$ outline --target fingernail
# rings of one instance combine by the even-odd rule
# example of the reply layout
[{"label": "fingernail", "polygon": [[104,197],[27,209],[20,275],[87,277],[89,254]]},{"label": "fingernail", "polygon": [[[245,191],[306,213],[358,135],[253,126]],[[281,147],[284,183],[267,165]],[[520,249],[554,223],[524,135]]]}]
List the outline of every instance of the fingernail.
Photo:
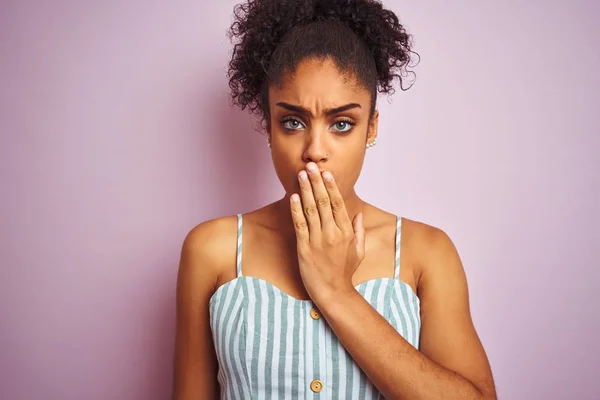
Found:
[{"label": "fingernail", "polygon": [[299,175],[300,180],[307,180],[307,175],[306,170],[305,172],[304,170],[300,172]]},{"label": "fingernail", "polygon": [[333,178],[332,174],[329,172],[327,171],[323,173],[323,179],[327,181],[331,181]]},{"label": "fingernail", "polygon": [[292,201],[295,203],[297,203],[299,200],[299,196],[297,194],[293,194],[291,197]]},{"label": "fingernail", "polygon": [[308,168],[309,172],[314,173],[318,172],[318,168],[317,168],[316,164],[312,163],[308,163],[310,164],[307,164],[307,170]]}]

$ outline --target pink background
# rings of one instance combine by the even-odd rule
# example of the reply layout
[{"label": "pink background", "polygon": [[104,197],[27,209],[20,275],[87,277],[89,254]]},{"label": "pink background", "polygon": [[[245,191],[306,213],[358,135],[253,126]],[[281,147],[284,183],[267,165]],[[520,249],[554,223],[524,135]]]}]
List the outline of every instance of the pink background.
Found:
[{"label": "pink background", "polygon": [[[174,318],[174,288],[181,241],[192,226],[211,217],[248,211],[281,196],[264,137],[253,131],[253,119],[229,107],[225,70],[230,47],[225,35],[235,1],[139,1],[107,0],[102,2],[3,0],[0,6],[0,399],[167,399],[170,392]],[[415,36],[415,48],[422,57],[415,86],[406,93],[398,91],[391,103],[382,97],[380,140],[369,152],[357,190],[361,196],[388,210],[444,228],[451,235],[461,253],[469,280],[473,318],[491,361],[501,399],[598,399],[600,360],[598,299],[600,230],[600,116],[600,3],[593,1],[480,1],[428,1],[386,1]]]}]

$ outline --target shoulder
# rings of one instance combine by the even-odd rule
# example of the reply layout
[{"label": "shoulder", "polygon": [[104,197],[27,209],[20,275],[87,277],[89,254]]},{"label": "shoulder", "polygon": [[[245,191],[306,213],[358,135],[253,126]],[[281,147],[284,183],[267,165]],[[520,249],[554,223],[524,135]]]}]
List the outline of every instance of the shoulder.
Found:
[{"label": "shoulder", "polygon": [[401,225],[401,236],[403,251],[406,250],[412,261],[421,264],[428,265],[437,258],[448,256],[450,254],[456,252],[454,245],[448,234],[440,228],[415,220],[406,218],[371,206],[376,211],[375,226],[378,230],[388,232],[391,228],[392,222],[395,227],[399,217]]},{"label": "shoulder", "polygon": [[180,267],[180,273],[188,273],[185,275],[200,276],[207,280],[213,281],[215,284],[223,269],[235,265],[237,242],[237,216],[227,216],[209,220],[199,224],[189,231],[184,240],[182,245]]},{"label": "shoulder", "polygon": [[418,221],[402,218],[402,235],[403,245],[410,255],[411,261],[419,267],[421,279],[419,281],[427,280],[433,276],[442,276],[455,275],[462,276],[464,273],[461,261],[456,248],[451,238],[443,229]]},{"label": "shoulder", "polygon": [[237,240],[237,216],[226,216],[205,221],[195,226],[185,237],[183,244],[183,249],[202,255],[211,259],[217,258],[222,254],[227,252],[233,243],[235,251],[235,244]]},{"label": "shoulder", "polygon": [[455,251],[453,242],[448,234],[440,228],[418,221],[402,218],[402,236],[410,246],[415,248],[423,259],[434,258],[449,252]]}]

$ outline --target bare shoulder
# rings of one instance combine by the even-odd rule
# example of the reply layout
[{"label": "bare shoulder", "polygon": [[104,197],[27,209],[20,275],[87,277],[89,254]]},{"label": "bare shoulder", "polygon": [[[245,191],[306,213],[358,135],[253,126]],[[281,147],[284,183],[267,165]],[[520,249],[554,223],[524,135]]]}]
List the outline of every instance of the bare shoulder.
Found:
[{"label": "bare shoulder", "polygon": [[[402,253],[406,264],[410,264],[420,275],[427,269],[433,265],[438,265],[440,260],[457,257],[457,251],[452,241],[447,233],[440,228],[415,220],[402,217],[401,220]],[[374,222],[375,229],[388,233],[391,223],[395,224],[396,215],[371,205],[372,215],[375,215]]]},{"label": "bare shoulder", "polygon": [[228,216],[213,219],[203,222],[195,226],[185,237],[182,247],[181,262],[180,269],[184,268],[191,269],[207,278],[212,279],[216,282],[223,268],[230,266],[235,265],[237,233],[237,216]]},{"label": "bare shoulder", "polygon": [[417,282],[416,284],[419,296],[423,299],[422,295],[436,294],[437,287],[434,283],[443,280],[451,279],[455,281],[465,281],[464,269],[455,245],[447,233],[440,228],[419,221],[402,218],[402,246],[406,262],[412,265],[416,272]]},{"label": "bare shoulder", "polygon": [[402,237],[407,247],[410,248],[412,254],[417,258],[419,263],[423,267],[429,266],[444,258],[457,256],[457,252],[453,242],[447,233],[440,228],[418,221],[402,218]]},{"label": "bare shoulder", "polygon": [[211,261],[219,263],[223,260],[223,255],[227,256],[227,252],[235,254],[235,246],[237,238],[237,216],[227,216],[208,220],[197,225],[186,235],[183,245],[184,249],[200,255],[207,261]]}]

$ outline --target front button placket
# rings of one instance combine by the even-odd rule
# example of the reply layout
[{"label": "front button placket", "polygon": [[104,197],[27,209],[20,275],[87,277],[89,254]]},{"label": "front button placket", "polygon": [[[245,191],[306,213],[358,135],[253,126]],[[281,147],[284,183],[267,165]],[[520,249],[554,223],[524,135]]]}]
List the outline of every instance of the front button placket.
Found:
[{"label": "front button placket", "polygon": [[306,378],[310,380],[306,383],[314,394],[320,394],[320,397],[326,398],[325,390],[325,384],[323,380],[326,376],[326,361],[325,322],[322,318],[322,314],[315,304],[308,303],[308,313],[311,318],[307,318],[306,341]]}]

